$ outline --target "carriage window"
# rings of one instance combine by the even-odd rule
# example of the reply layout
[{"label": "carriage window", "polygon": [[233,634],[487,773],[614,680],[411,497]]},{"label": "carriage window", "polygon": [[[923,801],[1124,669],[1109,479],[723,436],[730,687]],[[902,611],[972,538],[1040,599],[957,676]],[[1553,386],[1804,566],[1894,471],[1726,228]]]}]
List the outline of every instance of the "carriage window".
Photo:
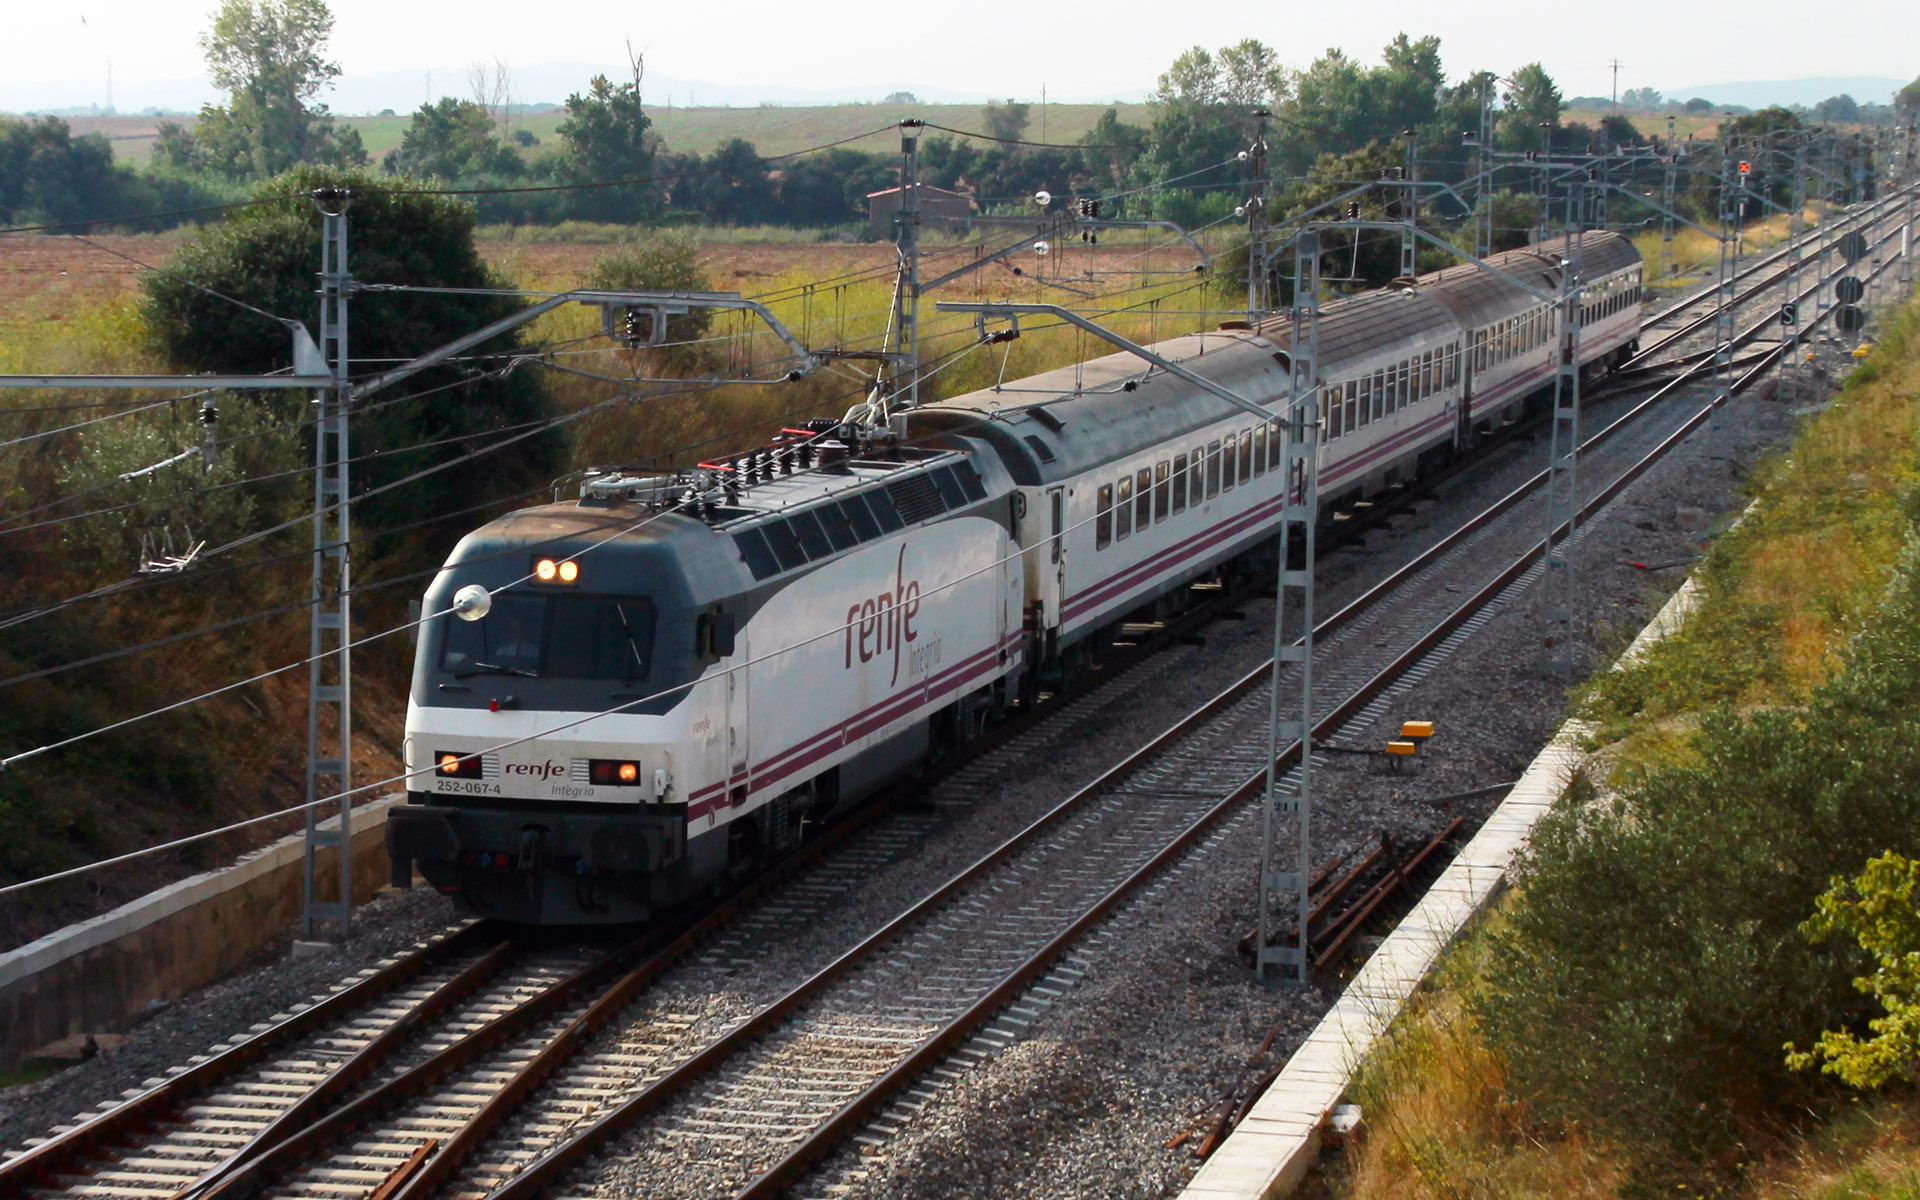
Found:
[{"label": "carriage window", "polygon": [[1096,533],[1096,549],[1105,549],[1112,542],[1112,517],[1114,490],[1111,485],[1103,485],[1098,489],[1097,498]]},{"label": "carriage window", "polygon": [[1220,494],[1221,484],[1220,442],[1216,441],[1209,444],[1206,454],[1206,496],[1210,499]]},{"label": "carriage window", "polygon": [[1157,522],[1166,520],[1170,512],[1170,462],[1163,459],[1154,469],[1155,482],[1154,491],[1154,518]]},{"label": "carriage window", "polygon": [[1446,386],[1450,388],[1457,387],[1459,380],[1460,347],[1456,344],[1449,347],[1447,355],[1446,378]]},{"label": "carriage window", "polygon": [[1152,472],[1150,468],[1138,471],[1135,481],[1135,494],[1136,498],[1135,525],[1142,530],[1146,529],[1151,523],[1152,500],[1151,490],[1152,484]]},{"label": "carriage window", "polygon": [[1357,426],[1357,409],[1365,404],[1368,391],[1366,378],[1356,381],[1351,381],[1346,385],[1344,405],[1345,417],[1342,427],[1343,433],[1351,433]]},{"label": "carriage window", "polygon": [[1277,469],[1281,463],[1282,453],[1282,435],[1280,423],[1277,419],[1269,423],[1270,431],[1268,446],[1268,463],[1269,469]]},{"label": "carriage window", "polygon": [[1370,404],[1363,408],[1362,417],[1362,425],[1368,424],[1369,419],[1376,422],[1382,418],[1386,399],[1386,393],[1391,377],[1390,370],[1383,369],[1375,372],[1373,376],[1373,393]]},{"label": "carriage window", "polygon": [[1430,396],[1437,390],[1434,378],[1434,352],[1428,351],[1421,354],[1421,360],[1418,389],[1418,399],[1424,400]]},{"label": "carriage window", "polygon": [[1254,442],[1253,458],[1254,472],[1256,476],[1264,474],[1266,468],[1267,454],[1267,442],[1268,432],[1267,427],[1264,423],[1256,429],[1253,434]]},{"label": "carriage window", "polygon": [[1224,442],[1224,446],[1221,456],[1222,491],[1231,491],[1236,484],[1235,465],[1234,439],[1232,435],[1228,435]]},{"label": "carriage window", "polygon": [[1239,477],[1243,483],[1248,481],[1252,478],[1253,456],[1253,433],[1246,432],[1241,435],[1240,448]]},{"label": "carriage window", "polygon": [[1127,476],[1121,478],[1118,484],[1114,507],[1115,529],[1115,540],[1123,540],[1130,536],[1132,529],[1132,478]]},{"label": "carriage window", "polygon": [[1405,407],[1409,401],[1411,373],[1411,363],[1407,360],[1402,360],[1399,366],[1394,408],[1396,412]]},{"label": "carriage window", "polygon": [[1183,453],[1173,457],[1171,470],[1172,480],[1171,511],[1177,513],[1185,511],[1188,485],[1187,456]]}]

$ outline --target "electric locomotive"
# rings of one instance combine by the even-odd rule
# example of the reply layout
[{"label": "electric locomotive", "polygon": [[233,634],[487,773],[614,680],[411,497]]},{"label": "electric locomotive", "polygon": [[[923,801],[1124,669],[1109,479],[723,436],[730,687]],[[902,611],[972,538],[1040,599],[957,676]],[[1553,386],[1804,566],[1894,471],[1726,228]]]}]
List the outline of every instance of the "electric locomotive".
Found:
[{"label": "electric locomotive", "polygon": [[[525,509],[482,526],[458,545],[426,594],[407,717],[408,804],[391,809],[386,834],[396,884],[406,886],[415,868],[466,911],[530,923],[637,922],[758,868],[838,810],[978,734],[995,714],[1070,670],[1131,614],[1177,608],[1196,579],[1270,566],[1285,491],[1283,411],[1292,369],[1285,322],[1251,328],[1242,323],[1157,343],[1154,351],[1276,413],[1265,422],[1129,354],[1118,354],[868,422],[852,417],[795,427],[762,449],[687,473],[588,475],[577,499]],[[1322,518],[1444,460],[1517,415],[1553,385],[1561,314],[1522,287],[1558,295],[1566,245],[1556,242],[1495,256],[1496,275],[1469,264],[1326,304],[1318,324]],[[1583,242],[1582,370],[1602,371],[1631,352],[1639,333],[1640,258],[1626,238],[1588,233]]]}]

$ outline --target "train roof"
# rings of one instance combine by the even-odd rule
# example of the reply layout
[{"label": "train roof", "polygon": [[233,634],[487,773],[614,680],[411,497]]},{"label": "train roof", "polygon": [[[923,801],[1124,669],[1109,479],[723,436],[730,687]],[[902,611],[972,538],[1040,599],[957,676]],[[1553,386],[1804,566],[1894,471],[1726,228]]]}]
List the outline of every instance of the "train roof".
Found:
[{"label": "train roof", "polygon": [[[1561,237],[1523,248],[1494,254],[1486,262],[1512,278],[1503,278],[1474,263],[1462,263],[1416,277],[1414,287],[1428,293],[1454,313],[1467,328],[1478,328],[1509,317],[1539,301],[1512,281],[1516,281],[1556,296],[1561,286],[1559,263],[1571,252],[1571,238]],[[1598,278],[1639,263],[1642,257],[1629,239],[1617,233],[1594,231],[1582,234],[1580,248],[1580,273],[1587,279]]]},{"label": "train roof", "polygon": [[[1338,377],[1354,365],[1394,354],[1399,351],[1429,348],[1435,340],[1459,332],[1459,319],[1429,291],[1417,288],[1388,288],[1337,298],[1322,305],[1316,338],[1320,372],[1323,378]],[[1291,319],[1283,317],[1264,321],[1260,329],[1284,350],[1292,345]]]},{"label": "train roof", "polygon": [[[971,436],[994,445],[1019,485],[1033,486],[1075,476],[1110,461],[1137,454],[1141,447],[1169,442],[1241,410],[1124,351],[1021,379],[1016,387],[984,389],[923,406],[908,413],[909,429]],[[1151,345],[1152,352],[1257,403],[1271,406],[1286,395],[1290,371],[1278,346],[1263,334],[1239,329],[1190,334]]]}]

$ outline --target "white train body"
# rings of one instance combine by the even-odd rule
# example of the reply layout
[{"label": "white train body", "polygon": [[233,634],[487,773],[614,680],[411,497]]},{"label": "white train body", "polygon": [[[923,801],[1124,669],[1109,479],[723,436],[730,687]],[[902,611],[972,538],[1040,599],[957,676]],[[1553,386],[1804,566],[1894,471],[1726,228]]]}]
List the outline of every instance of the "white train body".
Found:
[{"label": "white train body", "polygon": [[[406,725],[411,802],[390,817],[388,842],[399,883],[417,867],[468,910],[532,922],[635,921],[756,867],[830,812],[971,738],[1012,696],[1058,682],[1129,615],[1180,604],[1192,580],[1271,563],[1283,474],[1280,423],[1291,370],[1286,328],[1275,326],[1176,337],[1155,351],[1276,412],[1266,423],[1128,355],[1116,355],[910,412],[904,428],[876,437],[823,421],[703,477],[731,480],[721,501],[688,507],[685,479],[599,478],[580,502],[540,506],[495,521],[462,541],[425,597],[427,612],[445,612],[459,587],[478,582],[494,592],[492,611],[476,622],[443,615],[423,625]],[[1327,514],[1410,476],[1502,423],[1553,382],[1558,313],[1514,284],[1470,266],[1328,304],[1319,326],[1320,494]],[[1639,258],[1625,238],[1587,234],[1581,364],[1593,370],[1619,360],[1638,339]],[[1507,275],[1557,295],[1558,245],[1497,257]]]}]

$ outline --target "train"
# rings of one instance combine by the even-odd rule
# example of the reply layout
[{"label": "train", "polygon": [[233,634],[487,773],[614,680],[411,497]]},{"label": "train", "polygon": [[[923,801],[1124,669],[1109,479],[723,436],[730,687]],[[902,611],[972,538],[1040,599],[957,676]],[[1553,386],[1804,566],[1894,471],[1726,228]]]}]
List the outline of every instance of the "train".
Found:
[{"label": "train", "polygon": [[[1273,567],[1284,491],[1282,419],[1292,372],[1288,321],[1242,322],[1155,343],[1153,352],[1276,413],[1266,422],[1126,352],[892,414],[885,424],[826,418],[792,427],[764,447],[686,472],[589,472],[574,499],[515,510],[461,539],[425,592],[405,727],[406,803],[391,808],[384,836],[398,887],[419,875],[468,913],[541,926],[647,922],[759,872],[841,811],[980,737],[992,722],[1096,657],[1125,620],[1170,617],[1204,583]],[[1561,314],[1526,288],[1558,296],[1570,246],[1558,239],[1455,267],[1325,303],[1317,323],[1320,509],[1326,521],[1459,455],[1552,394]],[[1638,348],[1643,264],[1631,241],[1612,233],[1585,233],[1581,240],[1581,371],[1606,372]]]}]

